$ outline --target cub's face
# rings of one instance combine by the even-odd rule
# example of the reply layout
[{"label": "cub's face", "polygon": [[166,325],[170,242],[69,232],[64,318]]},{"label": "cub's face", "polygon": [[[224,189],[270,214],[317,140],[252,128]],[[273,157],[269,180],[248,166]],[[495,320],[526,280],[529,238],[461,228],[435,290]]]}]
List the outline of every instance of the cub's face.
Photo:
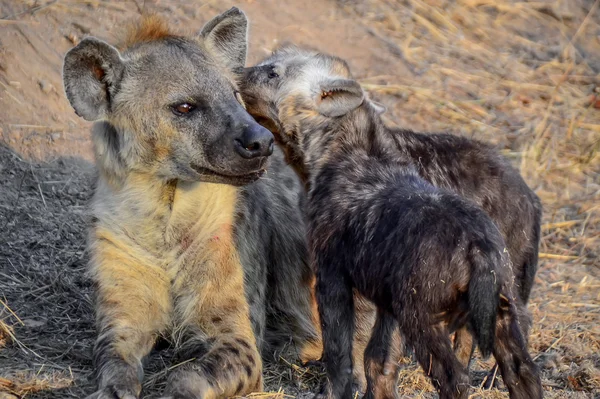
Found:
[{"label": "cub's face", "polygon": [[272,131],[280,143],[294,151],[300,157],[305,150],[307,140],[306,133],[315,129],[323,128],[337,118],[346,114],[360,105],[365,97],[358,83],[352,79],[351,74],[346,62],[337,57],[289,46],[275,51],[273,55],[254,67],[246,68],[240,85],[240,89],[248,111],[260,123]]}]

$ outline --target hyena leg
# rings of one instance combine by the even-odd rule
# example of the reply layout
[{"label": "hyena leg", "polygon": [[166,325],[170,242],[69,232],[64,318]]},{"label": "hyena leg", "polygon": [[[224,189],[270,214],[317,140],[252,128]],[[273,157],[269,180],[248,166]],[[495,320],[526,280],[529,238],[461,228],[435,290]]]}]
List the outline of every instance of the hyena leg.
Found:
[{"label": "hyena leg", "polygon": [[311,281],[308,284],[310,288],[310,303],[311,321],[314,327],[316,334],[315,338],[307,341],[300,349],[299,357],[302,363],[306,365],[316,364],[322,362],[323,348],[322,335],[318,307],[316,297],[316,278],[313,274]]},{"label": "hyena leg", "polygon": [[367,385],[367,389],[364,399],[385,399],[398,397],[397,387],[398,367],[386,367],[386,363],[390,357],[390,352],[393,352],[393,336],[395,331],[397,331],[397,320],[391,315],[379,310],[377,314],[377,318],[371,337],[364,354],[364,369],[366,373]]},{"label": "hyena leg", "polygon": [[469,370],[472,357],[475,347],[473,338],[471,334],[465,326],[455,332],[454,339],[454,350],[455,354],[462,365],[468,370]]},{"label": "hyena leg", "polygon": [[358,391],[363,392],[367,389],[367,379],[365,373],[365,352],[373,333],[374,326],[377,316],[377,310],[374,304],[354,290],[355,327],[353,339],[353,377]]},{"label": "hyena leg", "polygon": [[513,306],[509,311],[504,313],[497,323],[496,330],[496,340],[493,353],[498,363],[503,380],[509,391],[510,399],[538,399],[543,397],[543,392],[538,369],[529,354],[526,348],[526,341],[522,334],[522,330],[516,316],[517,312]]},{"label": "hyena leg", "polygon": [[[522,305],[523,302],[519,302],[519,304],[513,308],[517,315],[518,325],[522,333],[522,337],[524,341],[524,348],[528,348],[528,341],[529,333],[531,326],[531,317],[525,305]],[[497,386],[497,378],[500,374],[498,362],[496,362],[485,378],[483,385],[483,389],[490,389]],[[510,305],[507,301],[503,300],[504,304],[502,306],[506,308]]]},{"label": "hyena leg", "polygon": [[92,271],[97,285],[97,320],[99,335],[94,348],[94,360],[99,390],[87,399],[128,399],[137,398],[140,394],[143,375],[142,360],[152,348],[158,335],[163,332],[167,325],[171,304],[168,279],[161,269],[150,266],[145,266],[132,260],[129,256],[120,254],[107,240],[93,247]]},{"label": "hyena leg", "polygon": [[[246,395],[251,392],[262,390],[262,364],[249,318],[249,307],[244,294],[244,285],[242,269],[234,248],[222,238],[204,252],[212,253],[212,258],[202,263],[204,280],[199,280],[198,276],[201,272],[191,267],[187,274],[182,273],[178,276],[173,285],[177,298],[175,305],[175,330],[176,353],[180,363],[185,363],[176,369],[169,377],[165,394],[175,399],[212,399]],[[199,281],[192,285],[190,281]]]},{"label": "hyena leg", "polygon": [[324,348],[323,355],[326,371],[326,380],[321,393],[328,399],[350,398],[352,394],[352,344],[354,325],[354,310],[353,291],[347,279],[337,273],[325,270],[318,270],[316,293],[323,336],[323,344]]},{"label": "hyena leg", "polygon": [[440,399],[468,399],[469,381],[468,373],[455,356],[452,347],[449,335],[445,329],[437,326],[426,323],[423,325],[411,325],[401,329],[408,345],[414,349],[415,356],[425,373],[430,379],[439,394]]}]

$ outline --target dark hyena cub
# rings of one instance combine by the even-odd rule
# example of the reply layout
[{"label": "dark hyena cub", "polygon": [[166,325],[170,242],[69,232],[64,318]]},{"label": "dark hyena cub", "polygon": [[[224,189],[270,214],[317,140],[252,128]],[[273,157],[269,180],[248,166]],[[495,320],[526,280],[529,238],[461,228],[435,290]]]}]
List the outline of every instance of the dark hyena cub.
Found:
[{"label": "dark hyena cub", "polygon": [[324,389],[327,398],[351,397],[352,345],[354,322],[353,288],[377,305],[378,318],[365,354],[368,398],[390,396],[391,392],[378,389],[377,382],[382,376],[394,326],[398,323],[406,345],[413,348],[417,359],[443,398],[467,398],[469,383],[467,370],[455,356],[448,335],[465,326],[471,331],[483,355],[494,354],[512,398],[541,398],[542,392],[538,371],[526,349],[526,342],[519,321],[526,319],[524,304],[516,289],[514,275],[502,235],[490,218],[476,205],[448,191],[435,187],[420,176],[411,156],[400,153],[374,107],[365,97],[358,83],[350,78],[347,66],[337,58],[318,54],[309,62],[286,64],[285,68],[259,67],[246,76],[246,97],[251,98],[250,85],[273,85],[276,96],[269,99],[272,115],[266,115],[309,189],[308,214],[309,244],[317,276],[317,299],[322,326],[327,380]]},{"label": "dark hyena cub", "polygon": [[[448,134],[421,134],[409,130],[387,128],[380,133],[390,139],[389,153],[400,161],[408,159],[412,161],[419,176],[435,186],[448,190],[472,201],[484,210],[500,229],[513,265],[517,291],[523,303],[528,301],[537,267],[542,209],[539,199],[523,180],[519,173],[493,148],[482,142]],[[293,123],[289,117],[294,108],[277,102],[289,87],[286,83],[290,75],[296,74],[303,69],[323,62],[323,56],[315,52],[289,46],[279,50],[256,67],[247,69],[242,84],[242,92],[247,102],[249,112],[276,133]],[[364,348],[366,341],[362,338],[370,334],[376,311],[365,301],[357,296],[355,346]],[[467,366],[472,353],[470,334],[463,328],[456,333],[455,350],[462,363]],[[328,59],[339,76],[350,76],[347,66],[342,60]],[[354,360],[362,363],[361,351],[355,349]],[[364,379],[361,369],[355,368],[355,375],[359,381]],[[308,358],[319,356],[317,344]],[[527,339],[528,326],[523,322],[522,326]],[[294,165],[294,155],[288,151],[288,157]],[[495,375],[494,369],[489,375]]]}]

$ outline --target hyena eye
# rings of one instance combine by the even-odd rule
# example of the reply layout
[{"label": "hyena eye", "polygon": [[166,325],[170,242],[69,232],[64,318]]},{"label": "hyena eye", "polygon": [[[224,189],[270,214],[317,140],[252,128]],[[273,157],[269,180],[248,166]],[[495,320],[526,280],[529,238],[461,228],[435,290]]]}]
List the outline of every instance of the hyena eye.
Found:
[{"label": "hyena eye", "polygon": [[183,115],[188,114],[193,111],[196,107],[194,105],[187,103],[181,103],[183,104],[178,104],[174,106],[173,107],[173,112],[178,115]]},{"label": "hyena eye", "polygon": [[268,78],[271,79],[278,78],[279,76],[279,74],[275,71],[275,67],[271,67],[271,68],[268,73]]}]

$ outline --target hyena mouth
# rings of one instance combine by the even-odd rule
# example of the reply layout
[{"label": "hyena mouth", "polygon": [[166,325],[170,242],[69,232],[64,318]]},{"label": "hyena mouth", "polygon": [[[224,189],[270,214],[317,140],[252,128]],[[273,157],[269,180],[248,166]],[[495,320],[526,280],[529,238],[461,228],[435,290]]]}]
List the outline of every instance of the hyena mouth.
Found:
[{"label": "hyena mouth", "polygon": [[205,182],[229,184],[236,186],[244,186],[257,180],[266,173],[266,168],[261,169],[247,174],[237,175],[229,175],[221,174],[210,169],[198,166],[194,164],[190,164],[191,168],[195,170],[200,176],[200,180]]}]

